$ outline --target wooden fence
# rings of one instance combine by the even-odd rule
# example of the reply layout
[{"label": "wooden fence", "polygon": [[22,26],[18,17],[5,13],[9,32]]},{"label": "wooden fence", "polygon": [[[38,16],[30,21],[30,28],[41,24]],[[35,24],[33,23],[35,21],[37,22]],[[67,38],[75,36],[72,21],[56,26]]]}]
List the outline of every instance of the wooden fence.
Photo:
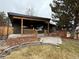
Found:
[{"label": "wooden fence", "polygon": [[0,26],[0,36],[5,36],[9,34],[12,34],[13,32],[13,28],[12,27],[4,26]]}]

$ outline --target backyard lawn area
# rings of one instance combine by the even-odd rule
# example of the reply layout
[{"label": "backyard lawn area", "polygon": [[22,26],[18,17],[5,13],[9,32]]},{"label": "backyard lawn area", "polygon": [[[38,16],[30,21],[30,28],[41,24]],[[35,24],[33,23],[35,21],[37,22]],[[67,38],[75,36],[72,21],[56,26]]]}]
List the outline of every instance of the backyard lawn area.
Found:
[{"label": "backyard lawn area", "polygon": [[62,45],[57,46],[53,45],[39,45],[33,46],[29,46],[22,48],[21,48],[10,53],[10,55],[8,55],[4,58],[7,59],[79,59],[79,41],[77,40],[64,40]]}]

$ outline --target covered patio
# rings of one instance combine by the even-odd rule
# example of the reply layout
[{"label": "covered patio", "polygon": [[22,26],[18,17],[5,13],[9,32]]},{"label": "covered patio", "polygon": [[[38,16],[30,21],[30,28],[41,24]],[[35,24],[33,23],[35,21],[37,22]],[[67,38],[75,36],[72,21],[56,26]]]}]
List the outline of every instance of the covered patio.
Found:
[{"label": "covered patio", "polygon": [[34,32],[37,32],[38,34],[43,33],[44,34],[48,34],[49,36],[50,24],[49,25],[50,18],[39,17],[35,16],[30,16],[16,13],[8,12],[8,15],[11,21],[13,29],[13,33],[16,34],[26,34],[30,33],[30,34]]}]

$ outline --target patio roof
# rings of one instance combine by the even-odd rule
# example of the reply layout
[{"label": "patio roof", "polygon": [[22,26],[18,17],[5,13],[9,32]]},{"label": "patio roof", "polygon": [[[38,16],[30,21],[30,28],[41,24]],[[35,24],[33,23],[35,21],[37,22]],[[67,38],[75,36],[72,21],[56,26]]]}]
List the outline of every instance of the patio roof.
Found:
[{"label": "patio roof", "polygon": [[49,22],[50,20],[50,18],[41,17],[35,16],[31,16],[22,14],[10,12],[8,12],[8,17],[9,15],[10,19],[19,18],[20,20],[20,18],[32,20],[41,21],[45,21]]}]

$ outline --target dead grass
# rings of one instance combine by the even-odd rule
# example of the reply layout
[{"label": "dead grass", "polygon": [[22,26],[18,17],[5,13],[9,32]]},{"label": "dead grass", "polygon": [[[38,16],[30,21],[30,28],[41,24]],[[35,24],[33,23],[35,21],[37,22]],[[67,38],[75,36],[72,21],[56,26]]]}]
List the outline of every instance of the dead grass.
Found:
[{"label": "dead grass", "polygon": [[61,44],[59,49],[57,46],[49,45],[44,45],[34,46],[30,46],[23,48],[20,49],[11,53],[11,54],[5,57],[5,59],[79,59],[79,41],[71,40],[68,40],[64,41],[64,43],[62,45]]}]

